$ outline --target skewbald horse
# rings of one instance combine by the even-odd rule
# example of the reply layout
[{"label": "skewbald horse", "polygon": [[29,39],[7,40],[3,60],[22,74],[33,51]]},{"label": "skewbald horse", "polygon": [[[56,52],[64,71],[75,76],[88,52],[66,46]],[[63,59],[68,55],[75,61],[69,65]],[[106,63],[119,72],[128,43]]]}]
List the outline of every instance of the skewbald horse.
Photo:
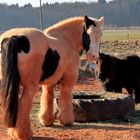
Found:
[{"label": "skewbald horse", "polygon": [[[77,80],[78,74],[78,69],[80,57],[80,52],[84,49],[86,49],[88,59],[97,59],[98,55],[99,45],[102,31],[101,30],[101,26],[103,25],[104,19],[103,17],[99,19],[89,18],[86,16],[84,17],[78,17],[67,19],[56,24],[48,28],[43,32],[36,29],[30,28],[18,28],[12,29],[6,32],[0,37],[1,47],[2,81],[2,95],[4,115],[4,121],[8,129],[8,135],[12,138],[19,140],[28,140],[32,138],[32,131],[30,123],[30,113],[34,96],[38,89],[39,85],[42,85],[41,105],[39,115],[39,119],[42,124],[46,126],[52,126],[54,121],[53,110],[53,90],[57,82],[61,80],[61,85],[62,87],[59,98],[59,110],[58,119],[62,125],[72,125],[74,121],[72,102],[72,89]],[[21,86],[23,88],[21,94],[18,93]]]}]

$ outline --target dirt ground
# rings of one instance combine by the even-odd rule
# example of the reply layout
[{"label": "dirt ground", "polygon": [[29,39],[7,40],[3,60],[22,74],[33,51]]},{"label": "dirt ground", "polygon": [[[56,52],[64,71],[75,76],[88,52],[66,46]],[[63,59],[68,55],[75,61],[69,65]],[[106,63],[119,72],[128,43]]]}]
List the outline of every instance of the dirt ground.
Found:
[{"label": "dirt ground", "polygon": [[[114,121],[101,122],[85,123],[74,123],[74,125],[70,127],[67,127],[60,125],[58,121],[55,122],[54,126],[50,127],[45,127],[40,124],[37,118],[37,114],[39,107],[39,100],[37,95],[35,99],[33,106],[32,115],[31,113],[32,128],[34,133],[33,140],[140,140],[140,121],[134,123],[119,121],[120,122]],[[103,90],[100,85],[98,81],[93,78],[84,78],[79,81],[78,82],[74,88],[74,92],[85,91],[89,91],[102,92]],[[1,120],[2,120],[0,116],[0,140],[7,140],[6,135],[6,129],[2,124]],[[140,120],[140,115],[139,118]]]}]

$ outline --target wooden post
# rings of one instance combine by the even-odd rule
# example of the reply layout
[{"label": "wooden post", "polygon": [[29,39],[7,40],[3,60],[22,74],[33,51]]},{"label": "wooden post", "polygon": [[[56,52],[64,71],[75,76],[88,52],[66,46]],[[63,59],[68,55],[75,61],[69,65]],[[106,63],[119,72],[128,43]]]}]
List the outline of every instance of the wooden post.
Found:
[{"label": "wooden post", "polygon": [[42,4],[41,0],[40,1],[40,29],[43,30],[43,22],[42,9]]}]

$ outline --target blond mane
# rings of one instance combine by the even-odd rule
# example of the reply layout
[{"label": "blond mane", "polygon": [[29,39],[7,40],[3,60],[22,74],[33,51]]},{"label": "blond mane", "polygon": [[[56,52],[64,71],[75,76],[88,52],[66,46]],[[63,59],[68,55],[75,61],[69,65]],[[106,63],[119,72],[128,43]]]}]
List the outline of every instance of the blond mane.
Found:
[{"label": "blond mane", "polygon": [[63,20],[58,22],[58,23],[55,24],[51,26],[46,29],[45,30],[45,31],[49,31],[53,30],[57,28],[57,29],[65,26],[65,25],[74,23],[81,22],[82,24],[83,20],[83,17],[81,16],[77,17],[73,17],[66,19]]}]

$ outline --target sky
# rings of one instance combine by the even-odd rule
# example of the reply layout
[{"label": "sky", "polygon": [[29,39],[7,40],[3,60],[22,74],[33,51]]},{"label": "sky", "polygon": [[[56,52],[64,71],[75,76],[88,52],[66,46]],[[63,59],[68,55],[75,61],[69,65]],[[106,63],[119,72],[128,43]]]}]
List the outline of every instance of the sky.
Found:
[{"label": "sky", "polygon": [[[0,3],[7,3],[9,5],[13,4],[17,4],[18,2],[19,6],[25,6],[23,5],[30,3],[33,7],[37,7],[41,4],[39,4],[39,0],[0,0]],[[65,2],[76,2],[74,1],[80,2],[84,2],[82,1],[89,2],[96,2],[99,0],[41,0],[43,4],[44,3],[51,3],[60,2],[58,3]],[[111,0],[107,0],[105,1],[109,1]]]}]

